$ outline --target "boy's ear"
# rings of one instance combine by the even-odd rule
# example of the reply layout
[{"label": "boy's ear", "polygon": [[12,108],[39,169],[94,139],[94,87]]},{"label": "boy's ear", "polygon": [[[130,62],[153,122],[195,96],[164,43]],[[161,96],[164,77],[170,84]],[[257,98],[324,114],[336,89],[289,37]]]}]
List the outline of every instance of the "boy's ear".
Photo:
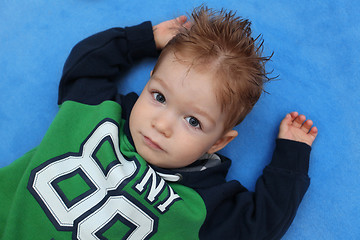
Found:
[{"label": "boy's ear", "polygon": [[150,75],[151,78],[153,74],[153,70],[151,70]]},{"label": "boy's ear", "polygon": [[221,138],[217,140],[213,146],[206,152],[210,154],[211,154],[216,152],[222,149],[238,135],[238,132],[235,130],[229,130],[228,132],[224,134]]}]

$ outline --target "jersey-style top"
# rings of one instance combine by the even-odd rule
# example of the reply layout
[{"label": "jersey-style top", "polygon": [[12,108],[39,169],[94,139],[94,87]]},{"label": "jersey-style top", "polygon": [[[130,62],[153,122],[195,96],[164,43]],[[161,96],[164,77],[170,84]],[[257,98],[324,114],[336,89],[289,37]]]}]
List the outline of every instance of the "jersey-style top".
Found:
[{"label": "jersey-style top", "polygon": [[59,111],[39,146],[0,170],[0,239],[86,239],[126,239],[130,240],[153,239],[231,239],[279,239],[288,228],[309,185],[308,170],[310,147],[302,143],[278,139],[272,160],[258,179],[255,192],[250,192],[237,181],[226,181],[226,175],[231,163],[229,159],[219,154],[209,156],[181,169],[164,169],[149,165],[136,151],[130,134],[128,122],[131,110],[138,97],[135,93],[118,95],[116,81],[120,73],[130,67],[136,61],[144,57],[156,57],[158,53],[155,45],[150,21],[130,28],[114,28],[91,36],[75,46],[65,64],[59,90]]}]

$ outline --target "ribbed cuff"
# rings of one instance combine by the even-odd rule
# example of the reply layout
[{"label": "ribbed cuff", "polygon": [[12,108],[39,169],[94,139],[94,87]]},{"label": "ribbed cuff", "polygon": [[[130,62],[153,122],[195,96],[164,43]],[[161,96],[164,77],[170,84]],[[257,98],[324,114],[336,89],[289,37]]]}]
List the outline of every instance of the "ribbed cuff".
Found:
[{"label": "ribbed cuff", "polygon": [[307,174],[309,167],[309,162],[311,147],[305,143],[299,142],[283,139],[276,139],[276,145],[272,160],[269,165],[276,168],[280,168],[296,172],[301,173]]},{"label": "ribbed cuff", "polygon": [[126,27],[125,29],[129,45],[129,52],[133,59],[137,59],[141,58],[145,56],[150,57],[157,57],[158,55],[158,51],[157,51],[154,39],[152,25],[150,21],[148,21],[141,23],[141,24],[130,27]]}]

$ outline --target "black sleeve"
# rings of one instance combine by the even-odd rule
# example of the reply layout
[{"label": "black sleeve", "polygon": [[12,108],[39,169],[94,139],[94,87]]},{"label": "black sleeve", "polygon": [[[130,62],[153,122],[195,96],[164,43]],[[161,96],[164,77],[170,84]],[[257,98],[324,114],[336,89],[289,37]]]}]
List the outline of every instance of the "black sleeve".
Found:
[{"label": "black sleeve", "polygon": [[310,180],[307,174],[311,147],[303,143],[286,140],[282,139],[278,139],[271,163],[264,169],[263,174],[257,181],[255,192],[250,192],[246,189],[237,181],[231,181],[214,187],[210,190],[203,191],[199,189],[199,193],[203,196],[207,208],[208,214],[204,224],[200,232],[200,239],[244,239],[248,240],[279,239],[284,235],[294,218],[299,205],[309,185]]},{"label": "black sleeve", "polygon": [[96,34],[78,43],[72,50],[64,66],[63,73],[60,83],[59,89],[58,104],[62,104],[65,100],[71,100],[92,105],[101,103],[106,100],[114,100],[117,94],[117,86],[115,80],[119,73],[128,69],[135,61],[145,57],[157,57],[157,52],[153,35],[152,27],[150,22],[145,22],[137,26],[122,28],[113,28]]}]

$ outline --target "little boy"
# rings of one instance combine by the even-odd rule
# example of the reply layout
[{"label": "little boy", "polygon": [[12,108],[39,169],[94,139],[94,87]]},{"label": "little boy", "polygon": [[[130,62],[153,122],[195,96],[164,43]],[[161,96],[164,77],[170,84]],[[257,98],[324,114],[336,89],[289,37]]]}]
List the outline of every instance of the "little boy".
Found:
[{"label": "little boy", "polygon": [[[309,185],[309,179],[307,175],[310,147],[318,133],[311,120],[295,112],[288,114],[281,123],[276,148],[272,160],[258,180],[255,193],[249,192],[237,181],[226,182],[225,178],[231,163],[229,159],[216,153],[237,136],[234,126],[241,122],[259,98],[263,90],[263,82],[266,77],[264,66],[267,58],[261,57],[261,52],[252,36],[249,22],[235,17],[231,12],[215,12],[202,6],[193,12],[191,21],[187,22],[185,16],[159,24],[153,28],[149,22],[128,28],[114,28],[87,38],[74,47],[65,65],[59,89],[59,112],[40,145],[10,165],[0,170],[0,187],[1,191],[0,234],[2,239],[235,239],[279,239],[286,232]],[[159,49],[163,49],[149,80],[139,97],[134,92],[124,96],[117,93],[116,79],[119,73],[129,68],[135,60],[150,56],[156,57]]]}]

